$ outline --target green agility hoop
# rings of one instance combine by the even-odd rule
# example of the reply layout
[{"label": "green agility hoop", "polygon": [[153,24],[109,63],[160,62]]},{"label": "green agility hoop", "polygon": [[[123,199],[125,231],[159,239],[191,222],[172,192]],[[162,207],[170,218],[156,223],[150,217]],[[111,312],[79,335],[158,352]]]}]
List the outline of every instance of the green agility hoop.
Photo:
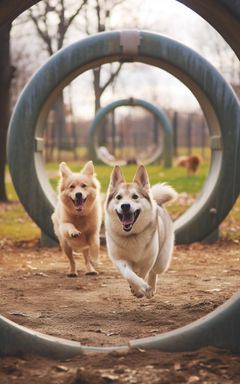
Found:
[{"label": "green agility hoop", "polygon": [[51,238],[55,238],[50,217],[55,203],[55,194],[49,183],[44,167],[42,156],[43,143],[43,133],[47,114],[53,101],[66,84],[85,71],[105,63],[117,61],[135,61],[153,65],[162,68],[175,76],[188,86],[198,100],[204,112],[210,130],[211,163],[209,173],[201,194],[194,203],[175,223],[176,239],[177,243],[190,243],[202,240],[216,229],[229,212],[238,196],[240,188],[240,112],[239,103],[231,88],[213,66],[198,54],[189,48],[169,38],[154,33],[133,31],[108,32],[88,37],[61,50],[53,56],[49,60],[36,74],[24,89],[18,102],[11,120],[8,139],[8,150],[9,166],[14,184],[20,199],[28,213],[44,232]]},{"label": "green agility hoop", "polygon": [[169,169],[172,165],[172,144],[173,138],[172,127],[170,121],[165,113],[160,109],[154,105],[144,100],[132,98],[128,98],[115,101],[98,110],[93,121],[88,134],[88,149],[89,157],[96,163],[99,159],[103,162],[109,165],[114,165],[114,162],[110,161],[103,156],[99,157],[101,156],[97,153],[97,144],[96,135],[99,131],[101,124],[108,113],[113,111],[117,108],[123,106],[139,106],[147,110],[153,114],[160,127],[161,127],[164,133],[164,140],[163,147],[159,146],[158,150],[151,156],[145,161],[145,165],[151,164],[159,159],[163,153],[164,167]]}]

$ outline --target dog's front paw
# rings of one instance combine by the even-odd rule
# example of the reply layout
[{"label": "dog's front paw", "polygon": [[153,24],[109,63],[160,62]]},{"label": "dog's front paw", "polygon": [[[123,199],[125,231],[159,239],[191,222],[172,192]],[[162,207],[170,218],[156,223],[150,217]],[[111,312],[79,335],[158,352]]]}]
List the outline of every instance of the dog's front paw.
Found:
[{"label": "dog's front paw", "polygon": [[81,233],[81,232],[76,229],[77,230],[70,230],[68,234],[69,234],[70,238],[76,238],[80,237]]},{"label": "dog's front paw", "polygon": [[95,274],[95,276],[99,274],[98,273],[94,267],[93,263],[91,261],[87,263],[86,264],[86,270],[85,275],[90,275],[94,276]]},{"label": "dog's front paw", "polygon": [[99,273],[95,270],[88,270],[90,271],[86,271],[85,274],[85,275],[92,276],[97,276],[98,274]]},{"label": "dog's front paw", "polygon": [[131,291],[134,296],[138,298],[141,298],[145,296],[147,291],[150,289],[152,289],[147,285],[149,284],[145,283],[140,286],[130,286]]},{"label": "dog's front paw", "polygon": [[70,272],[66,275],[69,276],[67,277],[74,278],[78,277],[78,273],[76,272]]},{"label": "dog's front paw", "polygon": [[148,287],[146,290],[145,294],[146,298],[150,299],[151,298],[154,296],[155,292],[155,291],[152,287]]}]

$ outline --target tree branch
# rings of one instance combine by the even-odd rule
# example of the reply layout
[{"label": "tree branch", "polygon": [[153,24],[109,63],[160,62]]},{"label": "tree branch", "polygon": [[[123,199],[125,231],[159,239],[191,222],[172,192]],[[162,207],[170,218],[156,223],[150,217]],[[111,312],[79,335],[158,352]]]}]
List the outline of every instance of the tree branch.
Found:
[{"label": "tree branch", "polygon": [[[34,24],[36,28],[38,33],[47,46],[47,49],[50,55],[51,55],[54,53],[52,48],[51,39],[48,33],[47,28],[45,28],[45,32],[43,29],[42,30],[39,23],[40,17],[37,17],[33,14],[32,9],[29,9],[29,15]],[[42,14],[43,22],[45,26],[46,27],[46,17],[44,18]]]},{"label": "tree branch", "polygon": [[69,17],[67,21],[65,21],[66,30],[64,31],[68,31],[67,30],[72,23],[76,17],[81,11],[86,4],[87,4],[88,0],[83,0],[83,2],[82,3],[72,15],[72,16]]},{"label": "tree branch", "polygon": [[106,82],[101,88],[101,95],[105,90],[114,80],[118,75],[122,67],[123,63],[119,63],[119,65],[116,71],[111,73],[110,77],[109,78]]}]

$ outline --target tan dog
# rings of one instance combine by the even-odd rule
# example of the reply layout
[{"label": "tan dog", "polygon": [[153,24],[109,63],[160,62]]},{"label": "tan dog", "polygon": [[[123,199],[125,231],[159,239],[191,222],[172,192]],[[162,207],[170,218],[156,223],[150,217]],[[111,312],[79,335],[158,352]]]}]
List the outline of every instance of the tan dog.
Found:
[{"label": "tan dog", "polygon": [[125,183],[120,167],[116,166],[113,170],[111,177],[106,200],[106,211],[105,222],[107,245],[109,255],[113,263],[130,285],[131,290],[134,296],[139,297],[145,296],[149,298],[153,296],[156,290],[157,275],[167,270],[171,261],[174,242],[174,237],[173,224],[167,212],[161,205],[174,197],[178,194],[171,187],[164,184],[158,184],[151,188],[149,182],[148,176],[144,166],[141,165],[138,169],[132,183]]},{"label": "tan dog", "polygon": [[200,162],[200,157],[195,155],[191,155],[187,156],[182,156],[177,159],[176,165],[178,166],[185,167],[187,171],[188,176],[194,175],[196,173],[201,161]]},{"label": "tan dog", "polygon": [[81,251],[84,255],[86,267],[86,274],[97,274],[94,265],[98,262],[99,244],[99,235],[102,218],[101,208],[100,185],[95,176],[93,163],[90,160],[79,173],[73,173],[63,161],[59,166],[60,176],[58,200],[52,219],[55,233],[59,240],[62,249],[69,259],[70,265],[70,270],[68,276],[73,277],[77,276],[76,266],[73,254],[73,251]]}]

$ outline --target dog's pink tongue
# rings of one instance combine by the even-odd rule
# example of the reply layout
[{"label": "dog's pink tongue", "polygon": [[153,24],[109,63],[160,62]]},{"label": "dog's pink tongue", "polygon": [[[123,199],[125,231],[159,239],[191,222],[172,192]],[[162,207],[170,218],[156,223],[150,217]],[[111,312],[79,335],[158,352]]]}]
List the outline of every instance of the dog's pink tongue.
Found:
[{"label": "dog's pink tongue", "polygon": [[77,207],[81,207],[83,205],[83,201],[75,201],[75,206]]},{"label": "dog's pink tongue", "polygon": [[123,217],[122,224],[125,225],[130,225],[134,223],[134,215],[125,215],[125,217]]},{"label": "dog's pink tongue", "polygon": [[85,202],[81,201],[76,201],[74,202],[75,208],[78,212],[79,211],[82,210],[83,206],[83,203]]},{"label": "dog's pink tongue", "polygon": [[121,224],[125,225],[129,225],[133,224],[134,220],[125,220],[121,222],[123,223]]}]

